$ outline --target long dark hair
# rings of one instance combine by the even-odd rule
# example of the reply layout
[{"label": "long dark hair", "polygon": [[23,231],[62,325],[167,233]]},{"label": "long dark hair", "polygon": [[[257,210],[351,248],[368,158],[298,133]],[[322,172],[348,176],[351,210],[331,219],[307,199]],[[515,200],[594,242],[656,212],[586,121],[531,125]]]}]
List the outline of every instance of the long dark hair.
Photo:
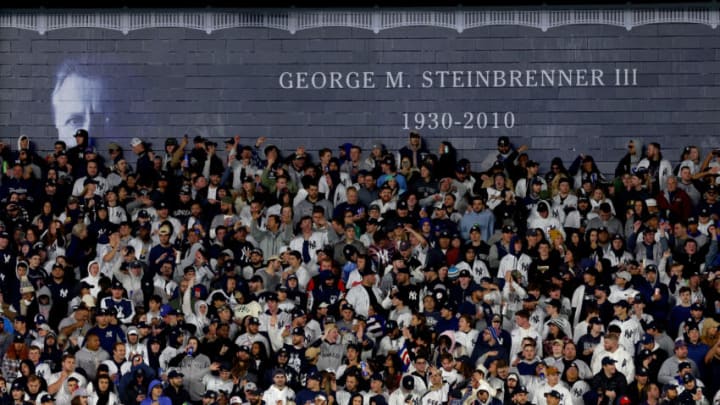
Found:
[{"label": "long dark hair", "polygon": [[[110,394],[114,392],[114,385],[111,378],[105,374],[97,376],[96,380],[94,384],[94,388],[98,399],[96,403],[98,405],[105,405],[109,404],[110,398]],[[106,379],[108,382],[108,388],[105,392],[100,391],[99,382],[102,379]]]}]

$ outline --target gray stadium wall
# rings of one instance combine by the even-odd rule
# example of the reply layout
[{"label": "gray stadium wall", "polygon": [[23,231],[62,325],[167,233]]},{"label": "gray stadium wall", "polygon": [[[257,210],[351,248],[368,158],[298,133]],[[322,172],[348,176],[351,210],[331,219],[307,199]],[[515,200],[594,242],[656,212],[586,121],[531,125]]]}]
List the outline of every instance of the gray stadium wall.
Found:
[{"label": "gray stadium wall", "polygon": [[[420,24],[378,30],[341,26],[291,30],[268,27],[238,27],[206,31],[184,27],[154,27],[123,31],[91,26],[48,30],[0,24],[0,138],[13,146],[20,133],[29,135],[39,150],[47,152],[58,137],[52,99],[61,65],[75,60],[100,83],[93,109],[89,126],[96,145],[104,151],[109,141],[117,141],[128,150],[131,137],[139,137],[161,150],[164,138],[201,135],[220,142],[236,133],[247,143],[262,135],[288,153],[300,144],[312,151],[348,141],[366,147],[379,140],[392,150],[406,143],[406,134],[424,119],[420,132],[432,151],[442,139],[451,141],[464,157],[478,163],[495,145],[498,136],[508,135],[516,145],[527,144],[545,171],[551,158],[558,155],[568,163],[579,153],[592,154],[605,172],[612,172],[630,137],[660,142],[667,157],[676,162],[682,147],[694,143],[705,153],[718,146],[720,34],[714,25],[682,21],[645,24],[632,27],[581,22],[543,29],[521,24],[498,24],[460,30]],[[324,88],[312,88],[312,73],[324,72],[327,82]],[[306,73],[310,88],[284,88],[298,83]],[[332,72],[339,72],[341,88],[331,88]],[[494,82],[493,70],[505,75],[506,82]],[[471,72],[470,86],[465,72],[452,77],[452,71]],[[425,77],[434,74],[432,85]],[[319,73],[315,84],[323,84]]]}]

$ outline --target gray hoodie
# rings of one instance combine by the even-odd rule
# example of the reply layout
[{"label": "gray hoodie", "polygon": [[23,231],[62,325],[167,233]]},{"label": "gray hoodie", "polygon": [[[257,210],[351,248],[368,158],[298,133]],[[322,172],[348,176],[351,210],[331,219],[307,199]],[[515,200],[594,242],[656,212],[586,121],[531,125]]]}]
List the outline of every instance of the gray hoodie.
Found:
[{"label": "gray hoodie", "polygon": [[[49,319],[50,313],[53,303],[52,298],[52,294],[50,290],[47,286],[43,286],[36,292],[36,296],[38,300],[39,313],[43,315],[47,319]],[[43,295],[48,296],[49,300],[47,304],[43,305],[39,298]]]}]

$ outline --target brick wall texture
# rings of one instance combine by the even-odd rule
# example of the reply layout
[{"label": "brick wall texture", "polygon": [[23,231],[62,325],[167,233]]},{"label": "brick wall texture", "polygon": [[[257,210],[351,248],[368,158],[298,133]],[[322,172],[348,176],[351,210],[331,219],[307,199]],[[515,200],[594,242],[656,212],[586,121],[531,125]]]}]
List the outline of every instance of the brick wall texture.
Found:
[{"label": "brick wall texture", "polygon": [[[574,25],[543,31],[516,26],[500,26],[472,29],[459,33],[444,28],[412,27],[373,32],[350,28],[313,29],[294,33],[270,29],[237,28],[207,33],[188,29],[158,28],[123,33],[99,29],[61,29],[44,34],[16,29],[0,29],[0,139],[14,144],[18,134],[28,134],[40,150],[49,150],[58,135],[53,123],[51,96],[58,67],[69,59],[78,60],[103,79],[102,113],[93,114],[91,132],[98,147],[103,148],[112,140],[129,147],[130,138],[137,136],[160,148],[165,136],[201,135],[220,141],[237,133],[247,141],[263,134],[287,153],[301,143],[311,151],[326,146],[335,148],[346,140],[367,147],[379,139],[393,150],[406,142],[403,113],[409,113],[411,127],[415,112],[453,114],[453,128],[419,129],[430,148],[436,149],[440,140],[450,140],[470,161],[479,162],[494,146],[498,136],[507,135],[517,144],[527,144],[546,171],[553,156],[561,156],[567,163],[580,152],[593,155],[604,171],[611,172],[630,137],[660,142],[667,156],[676,162],[684,145],[696,144],[705,152],[720,145],[718,138],[720,83],[720,37],[717,30],[704,25],[658,24],[627,30],[618,26]],[[577,69],[603,69],[605,86],[588,87],[502,88],[421,88],[421,72],[446,70]],[[376,89],[281,89],[278,78],[282,72],[375,72]],[[501,121],[506,111],[514,113],[514,127],[462,129],[463,113],[499,112]],[[614,86],[614,69],[637,68],[636,86]],[[404,72],[407,88],[385,89],[386,72]]]}]

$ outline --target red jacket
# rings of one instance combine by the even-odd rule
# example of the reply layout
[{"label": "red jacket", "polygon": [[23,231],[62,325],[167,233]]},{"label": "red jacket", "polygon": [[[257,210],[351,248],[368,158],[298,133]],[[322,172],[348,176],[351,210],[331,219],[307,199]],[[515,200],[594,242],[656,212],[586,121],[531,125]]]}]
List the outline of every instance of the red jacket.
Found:
[{"label": "red jacket", "polygon": [[[691,200],[686,192],[678,188],[672,194],[672,198],[670,197],[670,193],[667,191],[661,192],[657,194],[656,199],[660,210],[665,213],[669,220],[673,222],[680,220],[686,221],[691,214],[693,206]],[[667,212],[667,211],[669,211],[669,216]]]}]

